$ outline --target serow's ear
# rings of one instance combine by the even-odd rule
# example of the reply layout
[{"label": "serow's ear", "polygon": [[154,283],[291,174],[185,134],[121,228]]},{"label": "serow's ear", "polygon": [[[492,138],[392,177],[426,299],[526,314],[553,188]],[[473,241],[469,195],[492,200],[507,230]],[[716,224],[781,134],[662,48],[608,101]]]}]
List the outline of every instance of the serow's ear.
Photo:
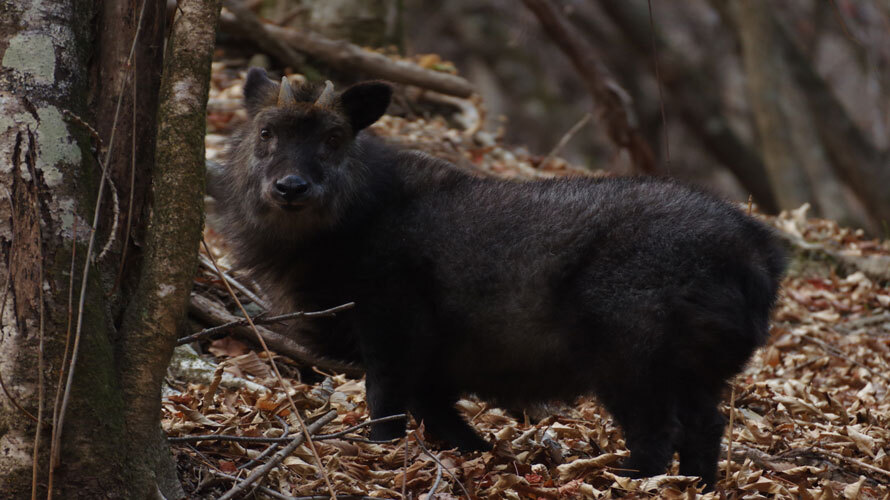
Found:
[{"label": "serow's ear", "polygon": [[257,67],[251,67],[248,72],[243,91],[244,93],[244,103],[249,115],[254,115],[263,107],[269,104],[269,98],[277,93],[279,85],[269,79],[265,70]]},{"label": "serow's ear", "polygon": [[385,112],[390,103],[393,89],[387,83],[376,81],[358,83],[350,87],[341,94],[340,98],[342,107],[351,124],[354,134],[377,121]]}]

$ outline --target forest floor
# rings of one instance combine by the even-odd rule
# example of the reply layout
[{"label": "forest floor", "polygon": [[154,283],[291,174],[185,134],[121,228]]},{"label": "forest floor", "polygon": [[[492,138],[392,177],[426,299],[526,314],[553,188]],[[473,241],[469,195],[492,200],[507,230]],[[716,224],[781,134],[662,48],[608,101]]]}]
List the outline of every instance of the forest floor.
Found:
[{"label": "forest floor", "polygon": [[[745,371],[733,380],[721,409],[731,422],[723,442],[717,492],[731,498],[890,498],[890,250],[890,242],[871,240],[829,221],[808,219],[804,208],[774,217],[757,216],[776,227],[795,251],[791,269],[784,282],[768,345],[756,353]],[[593,398],[581,398],[572,406],[560,406],[535,423],[520,421],[475,399],[463,399],[458,406],[479,431],[497,444],[493,452],[465,454],[417,444],[423,432],[409,419],[409,438],[386,444],[366,442],[367,428],[314,441],[324,473],[307,447],[303,445],[260,479],[261,489],[247,488],[259,498],[286,498],[327,494],[325,475],[338,494],[382,498],[426,498],[435,486],[436,498],[527,499],[627,497],[693,497],[701,493],[693,478],[678,476],[676,460],[666,475],[636,481],[622,477],[614,469],[627,453],[620,430]],[[217,375],[215,384],[172,373],[163,403],[163,429],[172,437],[215,434],[260,438],[278,437],[300,429],[287,398],[265,360],[265,353],[242,339],[227,335],[192,344]],[[457,117],[407,112],[408,117],[385,116],[372,130],[389,140],[442,156],[465,168],[499,176],[542,177],[571,174],[596,176],[556,158],[540,169],[541,158],[501,143],[497,134],[479,129],[479,102],[464,101]],[[209,439],[172,444],[189,498],[215,498],[236,484],[224,474],[243,479],[263,462],[260,453],[280,445],[254,439],[237,442]],[[329,435],[368,420],[363,380],[299,367],[294,361],[277,353],[274,358],[292,389],[292,399],[308,423],[335,409],[336,417],[319,432]],[[208,159],[218,158],[232,128],[244,119],[240,99],[244,63],[215,63],[209,110]],[[196,280],[195,292],[236,310],[217,276],[206,265]],[[204,236],[222,267],[229,269],[225,243],[210,227]],[[239,293],[250,314],[261,311],[246,295]],[[408,102],[405,109],[417,109],[420,104]],[[210,325],[194,322],[195,331]],[[221,373],[233,375],[220,384]]]}]

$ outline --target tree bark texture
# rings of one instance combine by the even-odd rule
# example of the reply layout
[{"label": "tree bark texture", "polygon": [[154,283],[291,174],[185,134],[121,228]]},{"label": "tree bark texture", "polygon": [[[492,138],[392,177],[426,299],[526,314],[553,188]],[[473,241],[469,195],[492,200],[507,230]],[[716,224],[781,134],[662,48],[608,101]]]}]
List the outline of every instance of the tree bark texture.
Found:
[{"label": "tree bark texture", "polygon": [[[87,243],[94,232],[96,237],[85,292],[80,343],[70,399],[61,431],[61,454],[53,475],[54,498],[156,498],[159,492],[168,498],[181,498],[172,460],[160,431],[160,387],[180,319],[184,318],[202,223],[204,113],[219,0],[180,0],[169,57],[178,61],[166,78],[165,106],[158,111],[165,10],[164,0],[117,1],[65,0],[56,2],[1,2],[0,9],[0,287],[0,375],[9,394],[0,391],[0,496],[4,498],[30,498],[36,416],[42,421],[36,484],[38,497],[46,496],[53,411],[64,357],[69,364],[73,351],[66,352],[66,331],[74,335]],[[95,206],[105,158],[111,183],[106,183],[104,201]],[[155,169],[156,118],[164,124],[159,161]],[[104,146],[94,151],[92,133],[81,120],[92,124]],[[43,336],[43,366],[38,362],[41,331]],[[120,265],[126,241],[127,265]],[[95,229],[92,222],[95,210],[100,212]],[[72,274],[72,245],[77,255]],[[41,392],[44,412],[38,411]]]},{"label": "tree bark texture", "polygon": [[[45,393],[43,408],[51,408],[65,343],[70,252],[75,225],[79,226],[78,240],[82,254],[98,176],[97,165],[88,147],[88,132],[67,120],[64,110],[87,116],[86,95],[90,85],[86,69],[92,48],[91,19],[95,13],[93,2],[73,0],[55,3],[4,3],[0,23],[0,83],[0,156],[0,283],[7,284],[0,293],[2,329],[0,333],[0,374],[11,397],[0,395],[0,489],[7,498],[24,498],[30,495],[35,422],[25,416],[15,403],[37,417],[39,393]],[[84,334],[80,366],[90,377],[78,377],[74,389],[65,441],[65,463],[58,473],[71,478],[70,485],[88,494],[102,495],[123,472],[110,459],[123,439],[123,421],[108,336],[109,324],[102,308],[105,302],[95,273],[87,288],[91,307],[84,310]],[[39,482],[46,482],[50,411],[44,411],[38,474]],[[40,299],[44,304],[44,365],[38,366]],[[42,371],[46,390],[39,391],[39,375]]]},{"label": "tree bark texture", "polygon": [[866,207],[878,226],[882,228],[890,224],[890,170],[890,152],[879,150],[858,127],[827,83],[816,71],[805,55],[782,25],[773,20],[776,26],[777,38],[781,49],[788,61],[789,67],[808,103],[813,115],[813,123],[832,161],[836,174],[849,185]]},{"label": "tree bark texture", "polygon": [[733,2],[734,17],[737,21],[742,48],[743,62],[747,78],[748,92],[768,174],[780,207],[784,209],[796,208],[805,203],[814,201],[811,180],[802,165],[795,149],[794,124],[790,116],[793,112],[790,99],[793,88],[780,51],[776,49],[776,33],[771,20],[772,10],[768,2],[760,0]]},{"label": "tree bark texture", "polygon": [[[115,293],[111,295],[113,316],[117,325],[138,278],[141,254],[140,246],[144,239],[147,199],[149,192],[150,176],[155,157],[156,118],[163,57],[166,2],[159,0],[146,0],[143,7],[143,0],[118,1],[106,0],[100,6],[100,19],[96,26],[95,55],[90,70],[92,81],[89,98],[92,121],[104,142],[105,152],[109,154],[106,168],[119,197],[118,223],[114,234],[108,237],[112,241],[105,271],[115,273]],[[107,203],[103,208],[101,231],[111,231],[106,223],[114,221],[113,206]],[[139,36],[135,48],[132,42],[138,30]]]},{"label": "tree bark texture", "polygon": [[[205,155],[204,144],[206,108],[211,70],[211,61],[222,0],[180,0],[168,42],[161,85],[158,118],[157,158],[152,172],[151,207],[143,267],[134,296],[126,312],[122,328],[123,335],[119,352],[120,379],[124,396],[127,429],[131,437],[131,456],[138,456],[140,447],[150,445],[158,451],[150,455],[170,457],[160,429],[161,387],[176,341],[180,323],[185,320],[193,277],[197,268],[197,254],[203,230],[205,178]],[[164,463],[146,464],[150,473]]]}]

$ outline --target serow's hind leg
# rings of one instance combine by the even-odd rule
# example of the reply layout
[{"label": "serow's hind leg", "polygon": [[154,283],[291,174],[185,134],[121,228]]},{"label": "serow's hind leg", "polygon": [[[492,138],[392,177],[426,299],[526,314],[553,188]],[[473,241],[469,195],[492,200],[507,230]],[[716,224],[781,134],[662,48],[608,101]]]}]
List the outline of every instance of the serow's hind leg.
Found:
[{"label": "serow's hind leg", "polygon": [[425,427],[429,432],[431,436],[446,441],[449,446],[456,446],[461,452],[480,451],[489,451],[493,446],[480,436],[463,417],[455,407],[456,397],[432,397],[412,402],[411,411],[415,419],[419,422],[423,422]]},{"label": "serow's hind leg", "polygon": [[721,440],[725,427],[725,419],[717,408],[718,397],[700,393],[691,393],[684,398],[679,409],[679,416],[682,429],[677,449],[680,456],[679,474],[684,475],[701,477],[707,491],[713,490],[716,480],[716,472]]},{"label": "serow's hind leg", "polygon": [[679,424],[674,403],[664,396],[649,398],[641,395],[640,399],[630,407],[615,413],[619,425],[623,428],[626,444],[631,456],[622,464],[621,474],[634,478],[648,477],[665,473],[674,451]]}]

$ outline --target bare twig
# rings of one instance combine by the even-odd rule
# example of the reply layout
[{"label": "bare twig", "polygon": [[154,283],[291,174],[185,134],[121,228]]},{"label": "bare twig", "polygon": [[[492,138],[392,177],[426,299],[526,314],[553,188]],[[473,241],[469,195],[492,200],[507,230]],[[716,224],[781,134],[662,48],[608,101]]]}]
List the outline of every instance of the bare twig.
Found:
[{"label": "bare twig", "polygon": [[8,390],[2,377],[2,373],[0,373],[0,387],[10,402],[19,410],[32,421],[36,422],[39,420],[35,416],[22,407]]},{"label": "bare twig", "polygon": [[347,434],[357,430],[374,424],[403,419],[407,419],[407,414],[396,414],[367,421],[350,427],[332,434],[320,435],[314,436],[315,440],[339,438]]},{"label": "bare twig", "polygon": [[427,500],[434,500],[436,497],[436,492],[441,482],[442,476],[443,466],[440,461],[436,461],[437,465],[437,470],[436,474],[435,479],[427,495]]},{"label": "bare twig", "polygon": [[731,466],[733,442],[733,432],[735,408],[735,399],[736,395],[735,386],[733,383],[731,390],[731,396],[729,409],[730,411],[730,416],[728,428],[728,434],[727,441],[728,439],[727,452],[727,467],[725,476],[725,480],[729,481],[731,474]]},{"label": "bare twig", "polygon": [[581,128],[582,128],[592,119],[593,115],[588,112],[583,115],[581,119],[572,126],[561,138],[548,154],[541,161],[538,165],[539,170],[545,168],[559,153],[568,143]]},{"label": "bare twig", "polygon": [[[249,298],[253,302],[268,310],[270,305],[264,300],[238,281],[225,271],[220,270],[223,279],[240,292]],[[202,265],[214,272],[216,271],[213,264],[204,254],[199,254],[199,258]],[[208,248],[207,254],[210,253]]]},{"label": "bare twig", "polygon": [[96,151],[99,155],[103,149],[103,142],[98,132],[88,123],[77,115],[69,110],[65,109],[61,113],[76,123],[80,126],[87,130],[96,142]]},{"label": "bare twig", "polygon": [[[247,469],[262,462],[267,457],[279,449],[280,443],[276,442],[270,444],[260,455],[239,466],[238,469]],[[290,428],[286,421],[277,415],[273,415],[282,427],[282,436],[289,436]]]},{"label": "bare twig", "polygon": [[669,167],[671,160],[667,125],[661,76],[660,76],[657,46],[657,41],[655,33],[654,16],[651,0],[648,0],[648,5],[650,28],[652,47],[653,64],[656,82],[658,88],[663,134],[665,146],[666,160],[666,164]]},{"label": "bare twig", "polygon": [[864,364],[857,361],[845,355],[842,351],[819,339],[810,336],[804,335],[801,339],[818,346],[831,355],[836,357],[852,365],[857,366],[867,371],[871,377],[879,377],[890,383],[890,377],[879,372],[876,372]]},{"label": "bare twig", "polygon": [[[277,333],[262,326],[256,325],[256,329],[264,339],[267,345],[279,353],[289,357],[307,366],[320,366],[328,370],[354,377],[361,377],[364,372],[361,367],[353,364],[318,357],[310,351],[293,340],[281,334]],[[221,303],[198,294],[191,294],[189,313],[199,318],[200,321],[210,324],[221,324],[244,320],[229,313]],[[250,342],[256,342],[255,331],[251,327],[235,326],[231,331],[237,337]]]},{"label": "bare twig", "polygon": [[[321,311],[311,312],[303,312],[303,311],[268,317],[264,316],[252,318],[255,325],[278,323],[300,317],[313,318],[319,318],[336,316],[336,313],[354,308],[355,302],[351,302],[345,304]],[[249,324],[248,319],[242,319],[202,330],[194,334],[181,338],[177,341],[177,345],[181,345],[203,339],[217,333],[239,326],[244,326]]]},{"label": "bare twig", "polygon": [[[222,280],[230,295],[241,310],[243,315],[248,321],[263,349],[279,383],[284,390],[289,403],[295,417],[298,421],[308,446],[314,457],[321,472],[332,498],[337,497],[327,472],[315,447],[309,432],[290,393],[290,386],[281,375],[270,351],[255,325],[227,281],[223,277],[222,271],[217,264],[206,242],[202,238],[202,243],[212,263],[214,268]],[[230,498],[232,496],[226,496],[234,490],[235,488],[219,499]]]},{"label": "bare twig", "polygon": [[[316,495],[295,497],[286,495],[279,492],[263,486],[259,486],[255,489],[279,500],[330,500],[329,496]],[[376,497],[357,495],[337,495],[335,500],[387,500]],[[242,480],[232,475],[216,470],[210,470],[214,475],[231,480],[237,483]]]},{"label": "bare twig", "polygon": [[845,37],[859,47],[861,48],[865,47],[858,39],[852,35],[848,29],[845,21],[836,0],[830,0],[833,7],[833,12],[838,22]]},{"label": "bare twig", "polygon": [[[192,436],[169,437],[168,441],[174,443],[184,443],[202,441],[217,441],[236,442],[259,443],[274,443],[289,442],[294,436],[289,436],[286,428],[285,432],[279,437],[243,436],[222,435],[216,434]],[[312,436],[313,441],[341,438],[347,434],[376,423],[380,423],[407,418],[407,414],[399,414],[371,420],[358,424],[336,433]],[[386,444],[394,440],[380,441]]]},{"label": "bare twig", "polygon": [[[271,458],[267,463],[251,472],[245,479],[234,486],[222,496],[218,500],[229,500],[233,498],[255,482],[265,476],[285,458],[298,448],[305,441],[311,443],[311,433],[317,432],[319,429],[331,421],[338,416],[336,410],[331,410],[310,425],[306,426],[298,414],[294,414],[299,418],[302,429],[301,433]],[[337,496],[328,482],[329,489],[331,492],[331,498],[335,499]],[[319,459],[320,472],[326,476],[324,469]]]},{"label": "bare twig", "polygon": [[[283,41],[298,51],[323,61],[333,67],[350,72],[359,72],[370,77],[386,79],[394,82],[418,86],[446,94],[462,97],[468,97],[474,93],[474,87],[465,79],[455,75],[426,69],[412,62],[394,60],[382,54],[367,51],[356,45],[343,41],[335,41],[305,30],[296,30],[263,23],[266,33],[270,36]],[[232,13],[222,12],[220,19],[220,25],[222,30],[252,39],[257,35],[253,32],[245,29],[244,23]],[[272,54],[282,59],[281,54]]]},{"label": "bare twig", "polygon": [[98,261],[103,260],[105,256],[111,248],[116,238],[116,233],[119,225],[120,213],[118,190],[110,176],[106,178],[112,194],[112,205],[113,213],[112,226],[110,230],[108,239],[96,259]]},{"label": "bare twig", "polygon": [[83,313],[86,297],[86,290],[88,282],[92,254],[96,236],[96,229],[100,212],[100,204],[104,193],[105,179],[108,172],[97,156],[96,161],[102,165],[102,176],[99,183],[99,189],[95,206],[95,211],[89,238],[83,273],[77,312],[77,322],[75,330],[74,341],[68,375],[63,394],[57,427],[56,437],[57,443],[55,447],[58,451],[58,442],[61,438],[66,413],[73,383],[73,378],[77,362],[83,321]]},{"label": "bare twig", "polygon": [[402,479],[401,497],[403,500],[407,498],[406,493],[407,484],[408,462],[408,455],[410,439],[405,439],[404,448],[403,458]]},{"label": "bare twig", "polygon": [[890,471],[875,466],[864,462],[858,459],[851,457],[847,457],[838,453],[818,447],[811,448],[819,453],[841,461],[849,463],[866,470],[878,473],[886,477],[890,478]]},{"label": "bare twig", "polygon": [[416,431],[411,433],[417,443],[425,454],[432,458],[441,468],[451,476],[455,483],[460,487],[467,498],[471,498],[469,493],[464,486],[453,474],[448,468],[443,465],[438,457],[429,450],[426,447],[418,436]]},{"label": "bare twig", "polygon": [[635,167],[639,172],[652,174],[657,171],[652,150],[637,128],[637,120],[630,105],[630,97],[610,75],[608,71],[594,56],[594,51],[569,23],[548,0],[523,0],[526,6],[536,15],[544,30],[570,60],[582,78],[595,102],[602,110],[602,115],[610,138],[615,145],[628,151]]}]

